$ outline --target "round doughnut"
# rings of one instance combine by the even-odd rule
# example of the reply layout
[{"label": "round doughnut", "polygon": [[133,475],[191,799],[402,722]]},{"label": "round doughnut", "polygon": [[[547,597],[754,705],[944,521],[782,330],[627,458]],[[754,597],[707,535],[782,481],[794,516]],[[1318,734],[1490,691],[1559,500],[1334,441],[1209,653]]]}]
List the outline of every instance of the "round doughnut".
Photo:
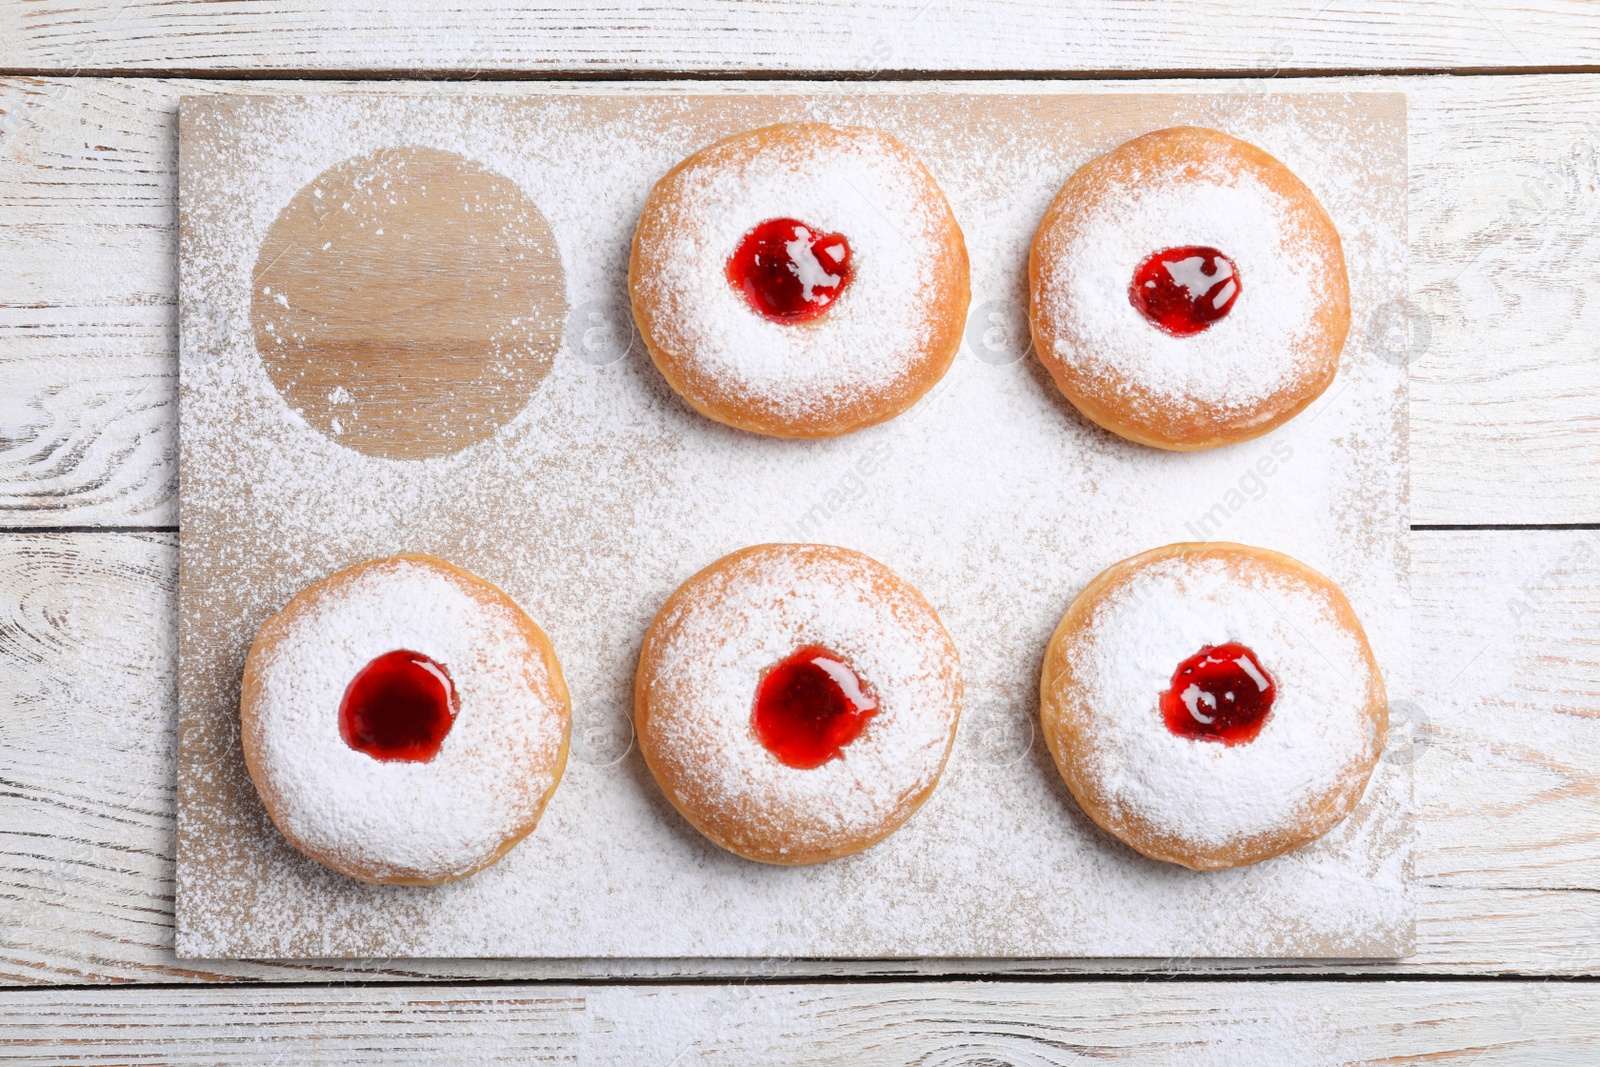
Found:
[{"label": "round doughnut", "polygon": [[1250,144],[1214,130],[1184,127],[1145,134],[1084,165],[1063,185],[1036,232],[1029,259],[1030,315],[1036,353],[1063,393],[1090,421],[1142,445],[1184,451],[1216,447],[1263,435],[1303,410],[1333,382],[1350,321],[1349,289],[1341,243],[1334,224],[1310,190],[1282,163]]},{"label": "round doughnut", "polygon": [[660,609],[644,640],[635,687],[636,732],[644,758],[667,799],[704,837],[741,857],[772,864],[813,864],[853,854],[876,844],[902,825],[932,793],[950,753],[959,717],[962,686],[957,651],[935,613],[918,592],[879,563],[858,552],[826,545],[770,544],[747,548],[720,559],[685,582]]},{"label": "round doughnut", "polygon": [[737,135],[695,152],[659,180],[646,200],[633,241],[628,275],[633,312],[647,349],[664,378],[691,406],[711,419],[748,431],[787,438],[832,437],[885,421],[912,407],[947,371],[961,342],[969,300],[968,258],[961,231],[943,195],[926,168],[889,134],[865,128],[802,122],[769,126]]},{"label": "round doughnut", "polygon": [[565,768],[570,727],[570,697],[547,637],[505,593],[482,579],[432,556],[402,555],[359,564],[313,583],[261,626],[245,663],[241,703],[242,746],[250,775],[273,823],[296,849],[328,867],[365,882],[431,885],[466,877],[498,860],[534,829]]},{"label": "round doughnut", "polygon": [[1048,645],[1041,680],[1041,729],[1067,786],[1092,821],[1145,856],[1202,871],[1255,863],[1295,849],[1325,834],[1358,804],[1386,739],[1387,715],[1383,682],[1363,630],[1345,597],[1330,580],[1288,556],[1264,549],[1214,542],[1173,544],[1121,561],[1099,575],[1071,603]]}]

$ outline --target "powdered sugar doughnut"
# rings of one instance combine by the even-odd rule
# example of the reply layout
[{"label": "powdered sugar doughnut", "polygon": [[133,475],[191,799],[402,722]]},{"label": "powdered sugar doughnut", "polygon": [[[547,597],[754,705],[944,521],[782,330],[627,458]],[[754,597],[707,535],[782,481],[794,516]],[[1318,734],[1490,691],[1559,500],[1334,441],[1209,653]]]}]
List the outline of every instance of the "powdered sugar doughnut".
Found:
[{"label": "powdered sugar doughnut", "polygon": [[913,588],[869,556],[834,546],[768,544],[745,549],[723,558],[690,578],[666,601],[646,635],[636,680],[635,715],[640,748],[663,793],[685,818],[715,844],[754,861],[792,865],[816,863],[862,851],[895,831],[931,794],[951,750],[960,711],[961,683],[957,650],[932,609]]},{"label": "powdered sugar doughnut", "polygon": [[1140,137],[1086,164],[1066,182],[1041,222],[1030,253],[1030,311],[1036,351],[1065,396],[1096,424],[1132,440],[1164,449],[1197,450],[1245,440],[1267,432],[1304,409],[1332,383],[1349,325],[1349,291],[1341,243],[1333,223],[1309,189],[1280,162],[1252,145],[1213,130],[1177,127]]},{"label": "powdered sugar doughnut", "polygon": [[779,437],[813,438],[839,435],[890,419],[910,407],[945,374],[960,344],[969,298],[968,263],[962,234],[944,197],[927,170],[894,138],[872,129],[793,122],[743,133],[696,152],[659,180],[647,199],[634,237],[629,273],[634,314],[649,353],[668,383],[702,414],[734,427]]},{"label": "powdered sugar doughnut", "polygon": [[431,556],[405,555],[358,564],[309,586],[262,625],[245,664],[241,704],[243,749],[249,771],[272,822],[301,853],[348,875],[368,882],[430,885],[465,877],[495,862],[534,829],[566,766],[570,716],[568,693],[550,641],[508,596],[484,580]]},{"label": "powdered sugar doughnut", "polygon": [[1093,821],[1146,856],[1201,870],[1247,865],[1287,852],[1322,836],[1358,804],[1386,739],[1387,717],[1383,681],[1360,624],[1340,590],[1325,577],[1283,554],[1223,542],[1168,545],[1122,561],[1099,575],[1070,605],[1048,646],[1041,683],[1041,728],[1068,788]]}]

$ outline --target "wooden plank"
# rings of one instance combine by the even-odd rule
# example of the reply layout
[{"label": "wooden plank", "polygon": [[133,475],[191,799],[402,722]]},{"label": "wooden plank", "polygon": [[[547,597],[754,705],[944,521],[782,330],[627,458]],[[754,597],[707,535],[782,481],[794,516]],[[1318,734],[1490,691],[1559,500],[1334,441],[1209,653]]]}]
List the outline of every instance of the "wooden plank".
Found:
[{"label": "wooden plank", "polygon": [[[1589,264],[1600,258],[1600,76],[1451,79],[1392,78],[1274,80],[1272,89],[1406,90],[1410,101],[1412,266],[1410,299],[1355,325],[1353,343],[1375,344],[1412,368],[1413,518],[1419,523],[1576,522],[1600,520],[1591,472],[1600,461],[1600,303],[1591,299]],[[8,525],[172,524],[175,467],[163,437],[149,433],[152,418],[171,432],[176,359],[174,231],[175,111],[179,95],[202,92],[304,92],[306,83],[13,79],[0,81],[0,258],[10,265],[0,300],[0,360],[26,394],[0,402],[0,497]],[[454,86],[330,83],[327,91],[678,91],[683,86]],[[1008,91],[1127,91],[1127,83],[1034,83],[997,84]],[[1240,91],[1265,82],[1140,82],[1140,89]],[[28,428],[41,407],[66,423],[38,438]],[[63,376],[82,378],[83,407],[62,400]],[[691,91],[749,92],[751,85],[699,85]],[[146,411],[150,414],[106,421],[105,411]],[[92,436],[100,450],[72,447]]]},{"label": "wooden plank", "polygon": [[515,10],[486,0],[450,5],[363,3],[329,8],[312,0],[267,5],[174,0],[85,0],[77,3],[10,4],[0,19],[0,66],[13,70],[114,72],[138,69],[219,73],[250,71],[520,73],[832,72],[1041,71],[1224,71],[1536,68],[1593,64],[1600,29],[1582,0],[1368,0],[1364,3],[1178,0],[1153,8],[1110,0],[1084,0],[1067,6],[1043,0],[893,0],[865,6],[844,0],[799,4],[770,0],[737,4],[700,0],[594,5],[571,0]]},{"label": "wooden plank", "polygon": [[254,989],[64,990],[13,991],[0,995],[0,1020],[8,1031],[0,1061],[18,1064],[101,1064],[129,1062],[340,1065],[351,1062],[722,1064],[1037,1064],[1138,1063],[1323,1065],[1356,1063],[1591,1064],[1600,1053],[1600,988],[1590,984],[1483,982],[1375,983],[1283,982],[1112,982],[635,986],[510,986],[472,989],[449,986]]},{"label": "wooden plank", "polygon": [[176,517],[176,337],[175,116],[127,114],[125,94],[105,95],[94,80],[45,82],[9,81],[0,93],[0,256],[8,265],[0,308],[0,525],[171,525]]},{"label": "wooden plank", "polygon": [[[791,975],[1150,973],[1600,974],[1600,870],[1593,837],[1599,823],[1600,677],[1594,635],[1600,628],[1600,533],[1528,532],[1420,532],[1413,537],[1418,693],[1405,713],[1421,743],[1386,758],[1415,760],[1418,800],[1418,955],[1397,963],[1276,963],[1185,960],[792,962]],[[0,538],[0,781],[0,983],[474,978],[675,977],[761,975],[763,961],[411,961],[371,960],[297,964],[177,961],[172,953],[175,714],[175,537],[164,534],[27,534]]]},{"label": "wooden plank", "polygon": [[1439,885],[1600,889],[1600,632],[1600,531],[1415,533],[1413,537],[1414,661],[1418,693],[1408,713],[1424,744],[1416,753],[1416,797],[1425,831],[1419,838],[1417,874]]},{"label": "wooden plank", "polygon": [[171,362],[160,356],[109,354],[86,359],[68,355],[0,359],[0,375],[6,386],[0,397],[0,526],[79,525],[164,525],[172,522],[175,491],[176,429]]},{"label": "wooden plank", "polygon": [[[1600,498],[1591,475],[1600,452],[1600,312],[1584,268],[1547,267],[1556,262],[1576,264],[1600,254],[1600,78],[1496,79],[1493,92],[1456,95],[1448,83],[1429,82],[1411,94],[1411,247],[1410,348],[1396,348],[1395,357],[1409,362],[1412,374],[1413,520],[1420,523],[1529,523],[1593,522],[1600,518]],[[1538,96],[1547,86],[1560,100]]]}]

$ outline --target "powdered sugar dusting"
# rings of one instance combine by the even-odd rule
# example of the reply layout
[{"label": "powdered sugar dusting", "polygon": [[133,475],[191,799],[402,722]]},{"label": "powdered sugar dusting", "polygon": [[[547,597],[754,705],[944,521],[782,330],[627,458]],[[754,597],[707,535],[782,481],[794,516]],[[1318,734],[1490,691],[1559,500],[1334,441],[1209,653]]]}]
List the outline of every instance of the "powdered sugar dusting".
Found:
[{"label": "powdered sugar dusting", "polygon": [[[1128,813],[1186,841],[1213,848],[1236,845],[1312,817],[1313,809],[1364,770],[1376,753],[1378,738],[1367,711],[1374,684],[1362,645],[1339,621],[1325,591],[1268,568],[1250,557],[1167,558],[1139,569],[1091,615],[1083,637],[1066,653],[1081,688],[1068,698],[1080,710],[1083,747],[1077,756],[1105,787],[1113,819]],[[1169,685],[1175,666],[1203,648],[1235,641],[1250,647],[1278,686],[1274,705],[1258,737],[1237,747],[1192,740],[1172,733],[1162,722],[1156,699]]]},{"label": "powdered sugar dusting", "polygon": [[[796,442],[729,430],[687,408],[628,334],[626,275],[632,234],[653,183],[693,151],[744,130],[801,119],[886,130],[929,168],[967,236],[974,304],[1025,307],[1028,243],[1058,188],[1082,164],[1148,130],[1189,123],[1225,130],[1273,153],[1308,183],[1338,225],[1348,257],[1355,323],[1405,292],[1404,122],[1393,96],[1099,95],[1075,84],[811,87],[755,96],[746,86],[636,92],[596,86],[429,87],[430,93],[211,98],[185,105],[181,135],[181,747],[177,923],[180,953],[215,957],[378,956],[1387,955],[1409,944],[1407,771],[1384,760],[1358,812],[1326,837],[1278,861],[1204,875],[1145,860],[1095,830],[1069,797],[1042,744],[996,761],[986,741],[1005,722],[1036,738],[1039,658],[1067,603],[1107,564],[1170,541],[1228,539],[1279,549],[1331,576],[1351,599],[1396,697],[1407,665],[1405,375],[1364,345],[1359,324],[1324,400],[1259,441],[1197,454],[1164,454],[1110,437],[1079,419],[1032,357],[1001,366],[963,351],[935,390],[899,418],[840,438]],[[355,562],[409,551],[437,554],[503,587],[553,639],[574,704],[574,738],[628,721],[641,639],[671,592],[708,563],[746,545],[818,541],[862,551],[911,583],[932,605],[960,651],[965,708],[951,759],[926,806],[879,846],[833,863],[787,869],[744,861],[707,842],[662,798],[637,750],[589,763],[577,749],[535,833],[479,875],[435,889],[363,885],[300,857],[266,821],[238,754],[238,675],[255,629],[303,587]],[[251,341],[250,273],[271,222],[302,187],[343,160],[406,144],[453,152],[517,183],[550,225],[572,310],[560,351],[526,406],[492,435],[454,454],[407,462],[359,454],[316,431],[274,388]],[[614,308],[615,360],[597,363],[585,340]],[[473,396],[461,394],[457,418],[478,418]]]},{"label": "powdered sugar dusting", "polygon": [[[1137,174],[1132,182],[1110,181],[1101,197],[1065,215],[1040,248],[1041,271],[1035,296],[1055,325],[1054,354],[1084,373],[1107,381],[1115,394],[1182,410],[1201,409],[1263,422],[1279,413],[1265,403],[1276,394],[1298,394],[1324,367],[1313,322],[1336,277],[1296,207],[1251,173],[1210,158],[1205,163]],[[1228,315],[1193,336],[1175,336],[1148,324],[1129,299],[1128,287],[1137,267],[1147,256],[1162,249],[1190,245],[1219,248],[1238,265],[1243,289]]]},{"label": "powdered sugar dusting", "polygon": [[[483,604],[440,568],[411,561],[396,561],[368,569],[304,606],[259,667],[258,764],[280,799],[278,815],[287,830],[316,850],[330,853],[379,875],[432,878],[469,871],[491,858],[509,836],[527,825],[555,780],[557,756],[566,732],[566,708],[540,654],[523,636],[520,620],[505,606]],[[347,684],[372,659],[398,648],[421,652],[445,666],[456,686],[457,714],[438,754],[429,762],[382,762],[352,748],[340,737],[338,710]]]},{"label": "powdered sugar dusting", "polygon": [[[872,561],[783,546],[744,556],[730,570],[703,577],[655,627],[664,639],[655,647],[657,670],[650,697],[651,724],[671,773],[723,815],[735,811],[758,832],[791,835],[799,847],[820,851],[904,819],[910,802],[934,783],[952,743],[959,710],[959,678],[953,645],[926,606],[885,581]],[[751,727],[752,702],[761,673],[801,647],[817,644],[846,659],[879,701],[876,715],[840,758],[807,770],[786,766],[762,746]]]},{"label": "powdered sugar dusting", "polygon": [[[870,129],[831,127],[820,145],[772,142],[753,152],[745,140],[717,146],[664,183],[652,205],[661,214],[662,238],[639,249],[647,268],[635,276],[636,292],[658,306],[657,343],[692,363],[698,373],[716,382],[721,397],[785,419],[830,417],[863,394],[890,391],[924,361],[931,336],[937,265],[944,253],[943,195],[914,162],[884,134]],[[820,319],[799,326],[771,321],[754,311],[726,276],[726,263],[746,231],[771,218],[795,218],[820,231],[842,233],[851,246],[853,281]]]}]

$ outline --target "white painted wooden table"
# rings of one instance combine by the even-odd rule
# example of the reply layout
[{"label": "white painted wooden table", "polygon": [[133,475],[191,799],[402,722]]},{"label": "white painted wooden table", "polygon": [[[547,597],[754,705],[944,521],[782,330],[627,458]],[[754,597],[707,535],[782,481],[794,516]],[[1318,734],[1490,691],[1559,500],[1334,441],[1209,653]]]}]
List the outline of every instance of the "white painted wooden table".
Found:
[{"label": "white painted wooden table", "polygon": [[[1585,0],[994,1],[894,0],[865,9],[785,0],[509,7],[497,2],[291,3],[7,0],[0,7],[0,983],[0,1062],[209,1062],[984,1063],[1600,1063],[1600,853],[1600,73],[1600,10]],[[1392,353],[1411,368],[1416,696],[1409,706],[1418,804],[1419,954],[1401,962],[1119,961],[401,961],[192,963],[171,954],[175,721],[175,106],[181,94],[298,91],[506,92],[508,78],[597,78],[656,92],[687,76],[736,75],[720,90],[748,91],[749,76],[858,78],[1077,76],[1074,90],[1279,88],[1404,90],[1410,102],[1411,339]]]}]

